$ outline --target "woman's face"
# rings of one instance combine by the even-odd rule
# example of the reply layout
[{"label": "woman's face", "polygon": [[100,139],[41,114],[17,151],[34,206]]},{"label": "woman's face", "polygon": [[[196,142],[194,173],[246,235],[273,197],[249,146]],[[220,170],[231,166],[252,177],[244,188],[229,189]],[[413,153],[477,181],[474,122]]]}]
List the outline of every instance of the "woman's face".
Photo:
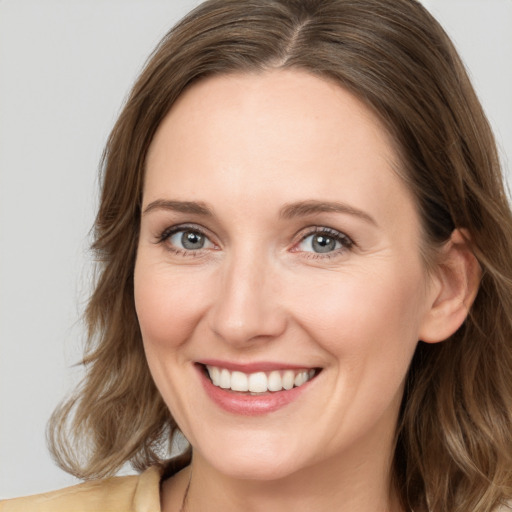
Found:
[{"label": "woman's face", "polygon": [[373,113],[356,98],[338,86],[301,71],[276,71],[209,78],[194,85],[182,95],[158,129],[148,155],[139,244],[135,272],[135,301],[149,366],[159,391],[194,449],[195,457],[227,475],[263,479],[279,478],[313,465],[388,463],[406,372],[434,298],[420,254],[420,223],[413,198],[393,170],[399,162],[389,137]]}]

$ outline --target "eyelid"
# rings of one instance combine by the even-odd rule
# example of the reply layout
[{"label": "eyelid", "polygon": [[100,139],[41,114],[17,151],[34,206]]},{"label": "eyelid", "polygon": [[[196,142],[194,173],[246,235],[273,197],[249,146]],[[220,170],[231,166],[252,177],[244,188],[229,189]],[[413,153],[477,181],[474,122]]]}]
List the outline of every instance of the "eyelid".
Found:
[{"label": "eyelid", "polygon": [[181,231],[195,231],[203,235],[209,239],[211,238],[208,234],[204,228],[196,224],[187,223],[183,224],[173,225],[166,228],[160,233],[157,236],[158,242],[162,242],[169,238],[172,235],[177,233]]},{"label": "eyelid", "polygon": [[184,224],[179,224],[170,226],[164,229],[161,233],[157,234],[155,243],[163,245],[170,252],[182,256],[199,256],[213,249],[211,248],[203,248],[194,250],[188,249],[184,249],[174,246],[168,242],[171,236],[175,235],[176,233],[188,231],[199,233],[207,239],[213,246],[217,247],[217,244],[213,241],[211,236],[206,229],[199,225],[191,223],[186,223]]},{"label": "eyelid", "polygon": [[[302,252],[306,257],[323,258],[327,258],[335,256],[345,252],[349,250],[356,245],[354,241],[350,236],[339,230],[325,226],[312,226],[298,234],[299,238],[292,247],[292,252]],[[318,253],[310,251],[302,251],[298,249],[299,244],[300,244],[309,237],[321,233],[327,234],[341,244],[342,247],[332,251],[324,253]]]}]

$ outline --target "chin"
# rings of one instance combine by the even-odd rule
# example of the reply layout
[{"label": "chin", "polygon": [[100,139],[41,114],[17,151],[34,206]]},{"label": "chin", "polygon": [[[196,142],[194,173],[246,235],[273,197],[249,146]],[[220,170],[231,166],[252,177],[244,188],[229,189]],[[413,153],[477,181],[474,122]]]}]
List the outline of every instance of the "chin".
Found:
[{"label": "chin", "polygon": [[285,461],[276,460],[275,456],[270,460],[255,459],[239,457],[234,460],[218,462],[216,465],[216,469],[223,474],[228,477],[235,479],[257,481],[274,481],[283,479],[301,469],[296,464]]},{"label": "chin", "polygon": [[[201,455],[213,469],[230,478],[245,480],[266,481],[283,479],[306,466],[305,461],[298,459],[297,454],[304,453],[301,449],[286,447],[281,443],[266,443],[262,442],[248,446],[247,438],[243,447],[236,443],[232,443],[228,446],[219,444],[215,450],[208,450]],[[199,451],[195,450],[195,454]]]}]

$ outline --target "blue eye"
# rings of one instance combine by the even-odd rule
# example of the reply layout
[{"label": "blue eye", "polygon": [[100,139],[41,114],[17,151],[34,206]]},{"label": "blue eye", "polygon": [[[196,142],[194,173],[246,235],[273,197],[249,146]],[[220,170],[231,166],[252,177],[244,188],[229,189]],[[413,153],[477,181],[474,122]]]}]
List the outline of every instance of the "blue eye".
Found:
[{"label": "blue eye", "polygon": [[298,245],[298,250],[305,252],[310,252],[318,254],[324,254],[338,251],[344,248],[348,248],[352,245],[352,241],[345,235],[335,230],[327,229],[324,228],[304,237]]},{"label": "blue eye", "polygon": [[197,229],[187,228],[183,228],[179,229],[176,229],[169,233],[163,235],[162,238],[171,247],[176,250],[187,252],[198,251],[205,249],[213,248],[214,244],[209,240],[207,236]]}]

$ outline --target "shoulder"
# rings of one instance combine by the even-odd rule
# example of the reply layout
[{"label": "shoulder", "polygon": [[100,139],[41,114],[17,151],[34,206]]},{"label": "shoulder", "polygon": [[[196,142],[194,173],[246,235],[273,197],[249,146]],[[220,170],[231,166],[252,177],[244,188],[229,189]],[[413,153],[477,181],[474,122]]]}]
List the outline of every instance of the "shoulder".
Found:
[{"label": "shoulder", "polygon": [[160,512],[160,480],[162,471],[160,467],[155,466],[148,469],[141,474],[133,476],[115,477],[102,480],[92,481],[55,491],[27,497],[13,499],[0,502],[0,512],[124,512]]}]

